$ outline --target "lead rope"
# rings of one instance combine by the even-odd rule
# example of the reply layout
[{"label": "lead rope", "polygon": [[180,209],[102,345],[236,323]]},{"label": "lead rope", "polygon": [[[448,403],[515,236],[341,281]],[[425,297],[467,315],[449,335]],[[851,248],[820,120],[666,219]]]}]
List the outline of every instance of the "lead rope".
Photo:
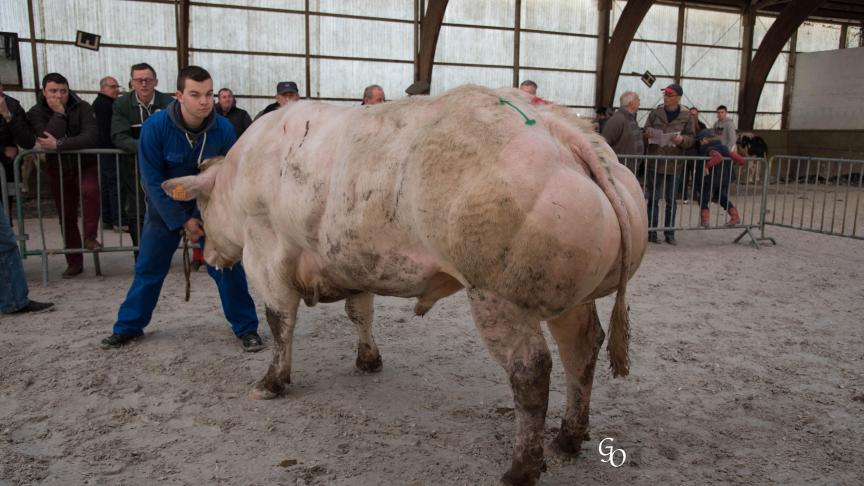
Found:
[{"label": "lead rope", "polygon": [[183,266],[185,281],[185,300],[187,303],[190,299],[191,289],[191,260],[189,254],[189,241],[186,233],[184,229],[182,238],[183,244]]}]

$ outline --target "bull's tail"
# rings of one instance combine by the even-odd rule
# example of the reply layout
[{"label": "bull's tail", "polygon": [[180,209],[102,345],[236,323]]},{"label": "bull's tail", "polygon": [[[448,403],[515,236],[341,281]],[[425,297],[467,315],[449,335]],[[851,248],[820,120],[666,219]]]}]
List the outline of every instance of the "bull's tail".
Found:
[{"label": "bull's tail", "polygon": [[586,140],[579,144],[571,144],[570,147],[574,154],[586,163],[595,180],[612,205],[619,223],[621,235],[620,270],[618,288],[609,326],[610,335],[607,349],[613,374],[616,378],[629,375],[629,351],[630,329],[628,308],[626,302],[626,289],[630,271],[630,263],[632,248],[630,221],[626,207],[611,176],[611,171],[599,157],[589,141]]}]

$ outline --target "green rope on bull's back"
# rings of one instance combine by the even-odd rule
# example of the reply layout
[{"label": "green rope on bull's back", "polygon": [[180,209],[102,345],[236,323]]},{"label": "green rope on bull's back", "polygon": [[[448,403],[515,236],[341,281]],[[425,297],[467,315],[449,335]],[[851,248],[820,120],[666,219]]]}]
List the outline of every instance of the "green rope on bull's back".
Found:
[{"label": "green rope on bull's back", "polygon": [[503,98],[499,98],[498,103],[500,105],[506,104],[510,106],[518,112],[525,120],[525,125],[534,125],[536,122],[536,120],[530,118],[518,107],[511,102]]}]

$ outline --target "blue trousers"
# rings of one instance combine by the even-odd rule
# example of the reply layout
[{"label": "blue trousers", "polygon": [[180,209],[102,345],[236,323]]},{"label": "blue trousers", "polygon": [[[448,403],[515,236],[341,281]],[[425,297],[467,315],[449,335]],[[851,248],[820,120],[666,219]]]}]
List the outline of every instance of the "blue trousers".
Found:
[{"label": "blue trousers", "polygon": [[[135,268],[135,277],[125,299],[118,312],[118,317],[113,329],[114,334],[140,335],[149,323],[157,303],[163,282],[169,271],[172,258],[179,244],[181,237],[179,231],[170,231],[161,219],[148,210],[145,216],[141,238],[140,251]],[[242,265],[238,264],[230,269],[218,270],[208,265],[208,273],[216,283],[225,316],[229,322],[235,335],[239,337],[257,330],[258,322],[254,303],[249,293],[245,274]]]},{"label": "blue trousers", "polygon": [[0,313],[9,313],[20,309],[28,304],[28,289],[22,265],[21,258],[14,233],[11,227],[9,218],[5,211],[0,210],[0,248]]}]

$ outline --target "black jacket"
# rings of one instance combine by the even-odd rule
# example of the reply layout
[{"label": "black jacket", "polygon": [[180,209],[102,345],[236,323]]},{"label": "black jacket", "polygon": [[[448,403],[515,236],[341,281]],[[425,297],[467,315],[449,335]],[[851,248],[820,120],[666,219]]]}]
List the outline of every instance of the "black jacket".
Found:
[{"label": "black jacket", "polygon": [[[28,111],[28,116],[35,133],[40,135],[44,132],[48,132],[57,139],[59,152],[97,147],[99,142],[98,126],[93,108],[90,104],[82,100],[74,93],[70,91],[69,98],[65,108],[65,114],[61,115],[54,112],[47,104],[44,97]],[[64,166],[72,169],[77,158],[71,155],[64,157],[63,161],[70,162]],[[85,156],[81,159],[87,161],[95,160],[94,156]]]},{"label": "black jacket", "polygon": [[256,115],[255,120],[256,120],[262,116],[273,111],[277,110],[281,106],[276,102],[275,102],[268,105],[260,112]]},{"label": "black jacket", "polygon": [[35,143],[35,137],[29,121],[25,112],[18,101],[7,94],[4,94],[6,104],[12,116],[11,121],[7,123],[4,117],[0,117],[0,143],[3,147],[16,145],[28,149],[33,147]]},{"label": "black jacket", "polygon": [[99,139],[98,148],[114,148],[111,138],[111,124],[113,112],[113,107],[114,99],[102,93],[98,93],[92,107],[95,113],[98,127]]},{"label": "black jacket", "polygon": [[229,120],[234,128],[236,135],[238,139],[251,124],[252,120],[248,112],[245,111],[236,107],[236,100],[227,113],[223,113],[219,104],[215,103],[214,111],[218,114],[224,116]]}]

